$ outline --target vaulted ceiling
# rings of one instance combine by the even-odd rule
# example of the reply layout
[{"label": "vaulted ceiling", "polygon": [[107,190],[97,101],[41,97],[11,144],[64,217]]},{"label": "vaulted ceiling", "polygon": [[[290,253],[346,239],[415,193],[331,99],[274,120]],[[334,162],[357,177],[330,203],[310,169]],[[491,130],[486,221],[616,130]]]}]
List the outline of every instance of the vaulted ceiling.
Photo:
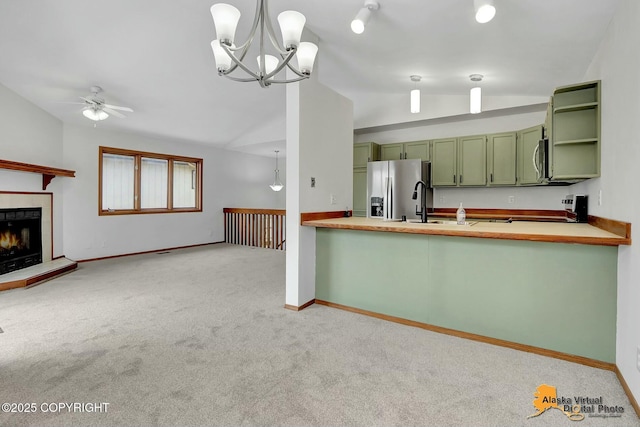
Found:
[{"label": "vaulted ceiling", "polygon": [[[253,83],[239,83],[217,76],[209,41],[216,37],[209,9],[215,0],[204,1],[148,0],[0,0],[0,82],[66,123],[89,127],[94,124],[79,113],[80,106],[64,103],[89,94],[89,86],[102,85],[107,103],[128,106],[136,110],[125,119],[111,118],[98,124],[100,128],[132,132],[264,154],[284,145],[285,87],[274,85],[266,90]],[[618,0],[495,0],[497,14],[493,21],[481,25],[474,20],[473,0],[379,0],[380,9],[373,15],[363,34],[357,35],[350,31],[350,22],[362,6],[364,0],[270,0],[270,8],[273,19],[282,10],[295,9],[307,17],[307,26],[320,40],[316,71],[320,81],[354,101],[355,128],[429,118],[428,110],[416,116],[408,112],[408,91],[413,88],[409,75],[421,74],[423,99],[468,96],[470,73],[485,74],[482,85],[485,96],[534,102],[549,96],[554,87],[580,81],[598,48]],[[243,12],[236,38],[244,42],[255,10],[254,0],[226,0]],[[406,100],[406,109],[398,105]]]}]

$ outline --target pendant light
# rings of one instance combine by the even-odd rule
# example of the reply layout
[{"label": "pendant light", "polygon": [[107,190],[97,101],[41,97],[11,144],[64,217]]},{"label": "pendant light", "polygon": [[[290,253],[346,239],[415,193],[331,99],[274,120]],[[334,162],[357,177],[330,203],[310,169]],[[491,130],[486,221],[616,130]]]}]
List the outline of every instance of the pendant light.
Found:
[{"label": "pendant light", "polygon": [[[481,87],[477,86],[470,89],[470,114],[476,114],[481,113],[482,109]],[[479,82],[483,80],[483,75],[477,74],[473,74],[469,76],[472,82]]]},{"label": "pendant light", "polygon": [[410,95],[410,109],[411,113],[420,113],[421,102],[420,95],[420,90],[416,87],[421,80],[421,76],[417,75],[411,75],[410,77],[411,81],[415,83],[415,89],[411,90]]},{"label": "pendant light", "polygon": [[275,175],[273,184],[270,185],[270,187],[273,191],[277,192],[281,191],[284,186],[281,181],[279,176],[278,161],[278,156],[279,150],[275,150],[276,156],[276,162]]}]

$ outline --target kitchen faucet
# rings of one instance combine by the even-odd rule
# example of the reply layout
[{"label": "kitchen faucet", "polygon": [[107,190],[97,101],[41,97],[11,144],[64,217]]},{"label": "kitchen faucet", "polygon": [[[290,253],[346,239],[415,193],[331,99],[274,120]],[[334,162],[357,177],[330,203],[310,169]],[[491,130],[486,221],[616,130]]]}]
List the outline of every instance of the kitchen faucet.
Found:
[{"label": "kitchen faucet", "polygon": [[416,215],[421,215],[421,223],[427,223],[427,218],[426,195],[426,187],[427,189],[426,183],[422,181],[418,181],[415,185],[414,190],[412,197],[413,200],[417,200],[417,190],[419,185],[422,185],[421,198],[421,210],[418,212],[416,204]]}]

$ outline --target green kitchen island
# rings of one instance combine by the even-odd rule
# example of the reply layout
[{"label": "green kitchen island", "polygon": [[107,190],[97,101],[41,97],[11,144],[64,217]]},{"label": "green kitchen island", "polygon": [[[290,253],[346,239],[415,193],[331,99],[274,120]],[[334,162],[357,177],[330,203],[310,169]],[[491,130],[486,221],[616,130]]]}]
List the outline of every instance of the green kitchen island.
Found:
[{"label": "green kitchen island", "polygon": [[465,226],[434,224],[390,223],[375,219],[354,218],[305,221],[303,225],[316,227],[316,302],[390,316],[437,328],[443,328],[524,345],[608,363],[615,363],[616,327],[617,245],[631,243],[628,239],[588,224],[516,222],[510,224],[480,223]]}]

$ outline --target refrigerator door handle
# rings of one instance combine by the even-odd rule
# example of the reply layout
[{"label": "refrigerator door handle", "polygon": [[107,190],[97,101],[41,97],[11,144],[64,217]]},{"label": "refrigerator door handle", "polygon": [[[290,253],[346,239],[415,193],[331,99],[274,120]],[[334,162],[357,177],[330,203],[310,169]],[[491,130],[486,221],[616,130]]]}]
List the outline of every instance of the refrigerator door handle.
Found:
[{"label": "refrigerator door handle", "polygon": [[388,219],[390,220],[394,218],[394,199],[393,182],[393,178],[389,176],[389,201],[390,199],[389,208],[389,212]]}]

